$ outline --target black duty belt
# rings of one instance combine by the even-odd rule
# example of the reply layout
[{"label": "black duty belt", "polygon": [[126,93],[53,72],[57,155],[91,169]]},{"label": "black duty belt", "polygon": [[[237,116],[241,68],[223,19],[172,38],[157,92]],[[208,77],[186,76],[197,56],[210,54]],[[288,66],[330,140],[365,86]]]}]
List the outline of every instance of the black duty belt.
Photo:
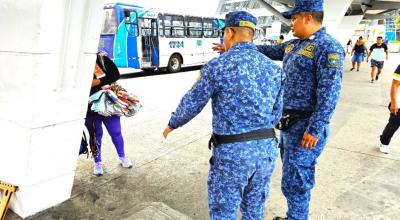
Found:
[{"label": "black duty belt", "polygon": [[304,119],[310,118],[313,113],[312,111],[305,111],[289,109],[284,109],[283,112],[282,116],[280,120],[276,126],[277,129],[284,131],[288,130],[290,127],[298,121]]},{"label": "black duty belt", "polygon": [[215,148],[217,147],[221,144],[239,142],[243,142],[253,140],[258,140],[262,139],[275,138],[275,130],[271,128],[269,129],[263,129],[251,131],[246,133],[231,135],[222,135],[212,134],[211,138],[210,138],[208,146],[210,150],[212,146],[213,147]]},{"label": "black duty belt", "polygon": [[291,109],[284,109],[283,112],[283,116],[286,115],[292,115],[296,117],[296,116],[300,118],[307,118],[311,117],[311,116],[313,112],[314,111],[306,111]]}]

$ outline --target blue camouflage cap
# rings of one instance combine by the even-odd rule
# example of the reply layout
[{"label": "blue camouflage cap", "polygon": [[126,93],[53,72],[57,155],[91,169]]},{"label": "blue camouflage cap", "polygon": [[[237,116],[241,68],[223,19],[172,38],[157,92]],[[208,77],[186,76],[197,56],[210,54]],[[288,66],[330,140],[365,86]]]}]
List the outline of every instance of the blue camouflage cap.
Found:
[{"label": "blue camouflage cap", "polygon": [[257,18],[245,11],[235,11],[227,14],[226,13],[225,20],[225,27],[247,27],[253,29],[251,30],[256,30]]},{"label": "blue camouflage cap", "polygon": [[292,15],[297,14],[303,12],[323,12],[323,0],[296,0],[294,6],[292,10],[285,12],[282,13],[283,17],[290,19]]}]

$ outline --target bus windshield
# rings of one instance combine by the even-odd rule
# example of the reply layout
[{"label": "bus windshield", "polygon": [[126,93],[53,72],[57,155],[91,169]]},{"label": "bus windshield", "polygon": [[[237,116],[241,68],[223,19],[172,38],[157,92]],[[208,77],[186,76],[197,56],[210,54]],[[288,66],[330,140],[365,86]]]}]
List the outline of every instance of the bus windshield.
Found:
[{"label": "bus windshield", "polygon": [[115,12],[116,11],[112,8],[108,8],[110,9],[104,9],[104,20],[103,27],[101,33],[102,34],[115,34],[117,29],[117,20]]}]

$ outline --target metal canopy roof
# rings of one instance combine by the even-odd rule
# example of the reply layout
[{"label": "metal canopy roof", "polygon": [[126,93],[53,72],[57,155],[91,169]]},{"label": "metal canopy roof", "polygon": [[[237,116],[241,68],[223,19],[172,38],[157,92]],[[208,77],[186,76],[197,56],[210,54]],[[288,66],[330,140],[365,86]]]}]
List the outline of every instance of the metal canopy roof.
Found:
[{"label": "metal canopy roof", "polygon": [[[390,11],[399,9],[400,7],[400,0],[353,0],[346,14],[347,15],[360,15],[365,14],[364,18],[369,19],[383,19],[384,15],[383,14]],[[278,2],[288,7],[289,8],[293,7],[295,0],[274,0],[272,1]],[[262,1],[264,0],[260,0],[258,1]],[[332,1],[334,0],[329,0]]]}]

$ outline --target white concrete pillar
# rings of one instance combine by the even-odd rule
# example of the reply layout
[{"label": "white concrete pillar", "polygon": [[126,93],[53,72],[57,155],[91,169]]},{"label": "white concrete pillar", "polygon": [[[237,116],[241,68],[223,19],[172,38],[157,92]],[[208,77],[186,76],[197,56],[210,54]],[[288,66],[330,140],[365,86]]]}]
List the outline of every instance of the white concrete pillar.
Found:
[{"label": "white concrete pillar", "polygon": [[25,217],[65,201],[70,197],[87,103],[92,76],[102,20],[103,0],[2,0],[0,4],[0,92],[0,180],[19,186],[19,190],[12,199],[10,208],[20,216]]},{"label": "white concrete pillar", "polygon": [[[354,16],[345,16],[342,20],[339,26],[336,30],[333,36],[345,47],[348,41],[351,37],[354,32],[354,31],[358,26],[364,15],[356,15]],[[355,43],[354,41],[353,44]]]},{"label": "white concrete pillar", "polygon": [[[345,45],[347,43],[348,39],[344,42],[337,38],[337,33],[338,35],[339,28],[342,23],[342,21],[347,10],[351,4],[353,0],[325,0],[324,3],[324,24],[323,24],[327,29],[328,33],[332,34],[334,37],[338,39],[341,43]],[[348,38],[352,35],[349,35]]]},{"label": "white concrete pillar", "polygon": [[324,26],[326,26],[328,30],[333,30],[337,28],[340,24],[347,10],[351,4],[353,0],[324,0]]}]

